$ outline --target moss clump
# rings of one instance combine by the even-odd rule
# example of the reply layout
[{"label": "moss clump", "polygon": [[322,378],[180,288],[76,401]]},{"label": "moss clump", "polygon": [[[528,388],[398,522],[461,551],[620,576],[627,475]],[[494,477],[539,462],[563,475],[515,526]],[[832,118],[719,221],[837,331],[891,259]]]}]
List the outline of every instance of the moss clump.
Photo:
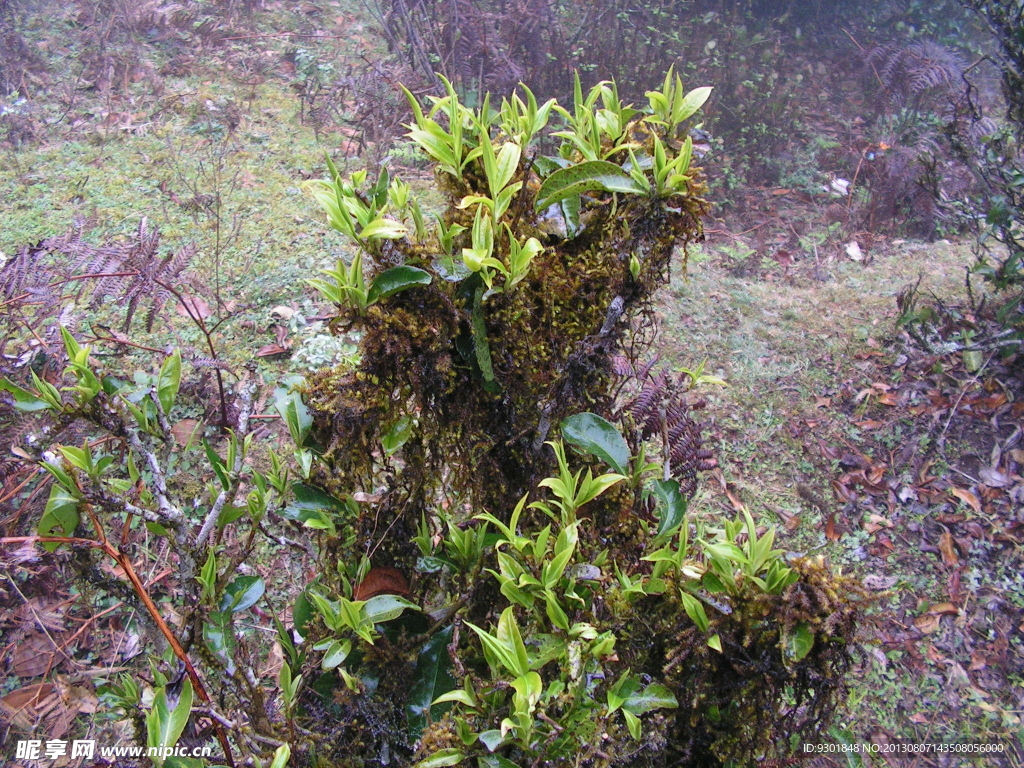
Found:
[{"label": "moss clump", "polygon": [[[834,575],[821,559],[799,558],[790,564],[800,578],[779,595],[768,594],[753,583],[744,584],[736,594],[708,596],[709,629],[702,633],[686,616],[672,589],[632,605],[620,596],[608,595],[607,609],[618,619],[620,656],[627,665],[666,682],[681,705],[672,723],[666,749],[658,763],[716,767],[758,756],[789,755],[789,736],[799,733],[803,742],[818,737],[846,696],[845,675],[852,661],[850,650],[857,634],[858,620],[869,597],[857,581]],[[722,651],[714,650],[707,641],[712,634],[721,638]]]}]

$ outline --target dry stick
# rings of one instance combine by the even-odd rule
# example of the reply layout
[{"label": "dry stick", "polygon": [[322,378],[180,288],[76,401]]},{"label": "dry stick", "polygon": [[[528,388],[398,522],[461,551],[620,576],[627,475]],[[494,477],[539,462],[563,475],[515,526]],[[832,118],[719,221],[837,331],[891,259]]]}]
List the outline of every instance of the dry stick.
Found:
[{"label": "dry stick", "polygon": [[[888,91],[884,83],[876,69],[873,62],[869,60],[868,62],[883,92]],[[843,31],[852,41],[862,54],[866,53],[864,48],[860,44],[852,35],[852,34],[844,28]]]},{"label": "dry stick", "polygon": [[42,469],[36,468],[22,481],[13,489],[0,497],[0,504],[5,503],[24,488],[36,475],[43,471]]},{"label": "dry stick", "polygon": [[248,424],[252,407],[253,396],[258,385],[255,379],[251,380],[242,386],[236,436],[239,445],[235,457],[234,466],[227,468],[235,477],[227,489],[221,491],[211,508],[196,538],[195,547],[200,548],[204,545],[215,525],[226,503],[233,501],[240,484],[238,477],[242,468],[242,455],[244,451],[243,445],[248,431]]},{"label": "dry stick", "polygon": [[[169,284],[154,278],[156,283],[173,294],[185,310],[189,317],[204,335],[208,347],[213,358],[220,360],[211,336],[201,315],[195,307],[187,301],[179,291]],[[219,368],[214,368],[217,383],[221,409],[221,427],[226,430],[228,423],[226,397],[221,373]]]},{"label": "dry stick", "polygon": [[[81,635],[92,623],[106,615],[124,606],[124,602],[120,601],[114,605],[86,619],[80,628],[69,638],[62,643],[61,647],[65,648]],[[167,569],[145,583],[146,588],[150,587],[165,578],[173,572],[172,569]]]},{"label": "dry stick", "polygon": [[847,218],[847,223],[849,223],[849,218],[854,200],[854,191],[856,187],[857,180],[863,164],[868,152],[868,147],[861,151],[861,156],[860,158],[848,191]]},{"label": "dry stick", "polygon": [[[9,304],[19,302],[19,301],[32,295],[31,293],[24,293],[7,300],[0,303],[0,309],[6,306]],[[37,304],[42,302],[33,302],[33,304]]]},{"label": "dry stick", "polygon": [[[151,347],[136,343],[126,339],[123,340],[105,336],[97,335],[94,330],[94,340],[97,342],[106,342],[126,345],[154,353],[163,354],[165,350],[153,348]],[[105,355],[109,353],[104,353]]]},{"label": "dry stick", "polygon": [[[101,550],[120,565],[137,595],[143,603],[154,622],[165,638],[178,658],[184,665],[196,693],[202,702],[210,704],[211,700],[198,674],[177,638],[161,615],[158,608],[134,569],[127,553],[120,552],[105,540],[99,541],[76,537],[30,536],[0,538],[0,544],[35,542],[40,543],[54,543],[84,546]],[[223,750],[229,766],[235,768],[232,752],[222,725],[218,721],[214,726],[217,738]]]}]

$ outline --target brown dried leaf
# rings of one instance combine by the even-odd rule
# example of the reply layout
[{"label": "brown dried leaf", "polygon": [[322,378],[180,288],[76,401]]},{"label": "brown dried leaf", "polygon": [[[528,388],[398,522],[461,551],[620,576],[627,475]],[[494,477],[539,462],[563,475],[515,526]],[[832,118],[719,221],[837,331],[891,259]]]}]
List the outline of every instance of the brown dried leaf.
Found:
[{"label": "brown dried leaf", "polygon": [[925,655],[926,658],[935,663],[944,664],[949,660],[941,654],[931,643],[927,644]]},{"label": "brown dried leaf", "polygon": [[7,719],[19,718],[19,722],[25,719],[30,726],[37,714],[35,710],[55,692],[55,686],[50,683],[39,683],[17,689],[0,698],[0,710]]},{"label": "brown dried leaf", "polygon": [[18,619],[24,626],[38,626],[42,629],[56,631],[62,631],[65,627],[63,615],[64,613],[63,604],[59,602],[53,603],[46,603],[42,598],[31,598],[18,609]]},{"label": "brown dried leaf", "polygon": [[171,431],[175,441],[180,446],[184,446],[189,444],[194,438],[198,429],[201,427],[202,422],[195,419],[184,419],[177,422],[172,426]]},{"label": "brown dried leaf", "polygon": [[859,428],[867,431],[878,429],[885,426],[886,422],[877,420],[865,420],[853,422]]},{"label": "brown dried leaf", "polygon": [[12,672],[19,677],[32,677],[44,674],[53,666],[54,651],[53,644],[44,633],[34,633],[26,638],[15,650],[12,661]]},{"label": "brown dried leaf", "polygon": [[208,304],[205,300],[197,296],[183,296],[184,301],[177,304],[176,309],[177,314],[187,318],[194,317],[198,317],[204,319],[210,317],[212,313]]},{"label": "brown dried leaf", "polygon": [[256,353],[256,357],[273,357],[288,354],[290,349],[280,344],[274,343],[273,343],[262,346]]},{"label": "brown dried leaf", "polygon": [[953,538],[952,534],[947,531],[940,535],[939,548],[943,564],[951,567],[956,566],[959,562],[959,558]]},{"label": "brown dried leaf", "polygon": [[956,615],[959,613],[959,609],[951,603],[947,602],[931,605],[926,612],[926,615]]},{"label": "brown dried leaf", "polygon": [[987,467],[982,467],[979,471],[979,477],[984,484],[992,488],[1003,488],[1009,486],[1011,482],[1010,478],[1004,473],[998,470],[994,470]]},{"label": "brown dried leaf", "polygon": [[897,582],[899,577],[893,576],[884,576],[871,574],[863,578],[863,584],[865,588],[875,591],[882,591],[892,588]]},{"label": "brown dried leaf", "polygon": [[390,594],[405,596],[409,594],[409,588],[408,581],[403,573],[392,567],[375,567],[370,569],[363,581],[356,587],[353,593],[353,599],[357,601],[366,600],[374,596],[382,594]]},{"label": "brown dried leaf", "polygon": [[728,483],[725,488],[725,493],[731,504],[736,512],[742,512],[745,508],[744,506],[736,494],[734,484]]},{"label": "brown dried leaf", "polygon": [[931,614],[927,614],[918,618],[913,622],[915,627],[924,634],[930,634],[934,632],[939,628],[940,616]]},{"label": "brown dried leaf", "polygon": [[977,497],[971,492],[965,489],[964,489],[954,487],[949,489],[949,492],[969,506],[977,513],[981,513],[981,504]]},{"label": "brown dried leaf", "polygon": [[836,541],[840,538],[840,534],[837,532],[835,522],[835,513],[831,513],[828,517],[825,524],[825,534],[828,541]]}]

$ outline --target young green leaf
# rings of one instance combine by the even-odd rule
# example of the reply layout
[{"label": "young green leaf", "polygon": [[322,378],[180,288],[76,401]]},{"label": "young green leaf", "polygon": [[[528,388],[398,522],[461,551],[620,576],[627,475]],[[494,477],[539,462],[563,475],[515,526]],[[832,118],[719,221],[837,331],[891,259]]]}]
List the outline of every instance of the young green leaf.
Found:
[{"label": "young green leaf", "polygon": [[585,412],[570,416],[561,422],[561,432],[564,439],[584,451],[591,454],[604,461],[618,473],[624,475],[628,473],[630,453],[627,444],[616,427],[604,418],[594,413]]},{"label": "young green leaf", "polygon": [[175,349],[173,353],[167,357],[162,366],[158,377],[157,388],[157,397],[165,415],[169,415],[174,405],[181,381],[181,358],[179,350]]},{"label": "young green leaf", "polygon": [[687,614],[697,627],[700,632],[704,633],[708,631],[710,624],[702,603],[695,597],[686,592],[681,590],[680,593],[680,599]]},{"label": "young green leaf", "polygon": [[437,751],[430,756],[414,764],[412,768],[442,768],[459,764],[464,760],[466,755],[462,750],[455,748],[446,748]]},{"label": "young green leaf", "polygon": [[[165,689],[161,687],[154,699],[153,706],[146,718],[147,732],[147,747],[174,747],[185,728],[191,712],[193,693],[191,681],[187,679],[183,683],[177,704],[173,711],[169,709]],[[162,766],[164,761],[163,756],[151,757],[156,765]]]}]

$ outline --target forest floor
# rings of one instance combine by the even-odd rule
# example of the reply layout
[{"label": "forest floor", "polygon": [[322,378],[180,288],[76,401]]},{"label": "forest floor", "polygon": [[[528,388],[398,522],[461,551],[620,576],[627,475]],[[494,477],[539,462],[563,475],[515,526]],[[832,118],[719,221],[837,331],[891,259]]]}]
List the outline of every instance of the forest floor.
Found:
[{"label": "forest floor", "polygon": [[[964,292],[964,274],[972,258],[967,244],[884,241],[861,262],[850,260],[841,247],[822,264],[812,260],[783,267],[768,260],[756,276],[736,274],[732,237],[719,236],[691,255],[687,279],[677,273],[662,302],[664,359],[689,368],[704,358],[729,384],[709,396],[709,420],[718,444],[720,470],[706,480],[692,507],[717,516],[746,504],[760,521],[779,524],[787,550],[820,554],[836,567],[861,578],[879,597],[863,635],[863,654],[852,673],[849,705],[833,736],[840,743],[908,741],[938,743],[997,742],[1020,753],[1024,568],[1020,427],[1024,406],[1012,398],[1021,381],[992,358],[972,373],[955,356],[925,351],[896,326],[898,293],[921,280],[920,289],[952,303]],[[920,765],[956,765],[932,755],[921,757]],[[863,765],[905,764],[875,756]]]},{"label": "forest floor", "polygon": [[[999,758],[941,754],[829,758],[834,765],[895,766],[1024,765],[1024,461],[1022,373],[995,356],[971,362],[938,342],[930,350],[897,325],[897,296],[920,279],[921,303],[941,302],[951,325],[970,319],[963,279],[973,259],[969,243],[921,242],[857,233],[844,236],[815,212],[832,202],[827,196],[810,206],[792,189],[755,189],[758,204],[708,223],[708,241],[691,251],[685,277],[680,263],[659,304],[662,360],[689,369],[705,360],[729,385],[708,393],[707,421],[719,462],[690,506],[695,514],[719,515],[747,505],[759,523],[779,524],[786,550],[813,553],[859,578],[876,596],[851,676],[848,703],[831,734],[834,743],[999,743],[1007,751]],[[334,339],[316,318],[322,309],[302,280],[331,265],[341,246],[297,184],[322,174],[324,150],[349,159],[348,171],[389,154],[394,165],[411,164],[405,145],[380,136],[368,142],[359,124],[303,114],[316,72],[285,42],[259,51],[218,48],[212,53],[180,51],[164,58],[159,88],[151,87],[146,69],[124,72],[126,90],[119,95],[101,82],[79,82],[81,101],[8,104],[0,163],[0,197],[6,207],[0,254],[62,232],[81,214],[95,225],[94,239],[128,234],[147,216],[173,251],[197,242],[193,268],[207,276],[206,310],[224,320],[216,340],[236,362],[257,359],[267,380],[353,358],[355,338]],[[380,51],[380,44],[352,13],[328,2],[326,16],[287,12],[294,34],[308,35],[315,66],[328,65],[324,46],[335,45],[350,59]],[[147,343],[197,348],[202,340],[182,318],[157,330]],[[135,353],[116,343],[112,307],[90,314],[91,329],[111,340],[102,353],[131,359]],[[10,657],[0,695],[10,694],[37,675],[18,676]],[[56,54],[61,19],[32,33]],[[47,123],[62,112],[81,113],[62,134],[47,134]],[[100,613],[88,631],[124,634]],[[82,692],[82,718],[95,717],[95,697]],[[354,111],[367,93],[354,86],[347,93]],[[13,623],[21,605],[14,601],[0,617]],[[426,187],[425,173],[411,169],[417,188]],[[810,210],[797,234],[791,217]],[[270,25],[246,33],[271,38]]]}]

